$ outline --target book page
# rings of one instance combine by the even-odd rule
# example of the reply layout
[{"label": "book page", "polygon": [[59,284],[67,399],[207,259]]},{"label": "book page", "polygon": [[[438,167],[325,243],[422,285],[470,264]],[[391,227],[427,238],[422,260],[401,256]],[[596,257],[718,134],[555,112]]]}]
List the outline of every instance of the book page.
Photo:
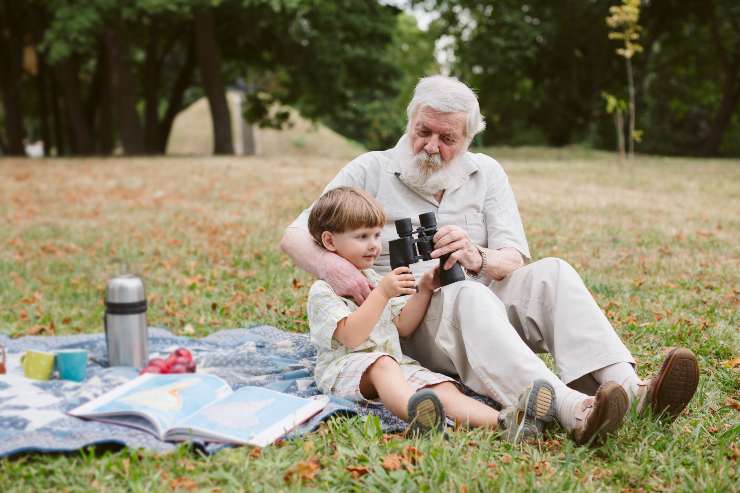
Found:
[{"label": "book page", "polygon": [[[74,415],[87,418],[105,417],[108,422],[116,422],[116,416],[145,416],[157,429],[157,435],[162,438],[165,431],[181,420],[186,418],[213,401],[220,399],[232,392],[226,382],[216,376],[205,374],[174,374],[170,375],[146,374],[105,395],[70,412]],[[119,424],[127,425],[132,420],[122,419]]]},{"label": "book page", "polygon": [[192,437],[200,437],[208,440],[264,446],[283,435],[325,407],[329,400],[322,396],[318,399],[307,399],[259,387],[243,387],[227,397],[204,408],[177,425],[176,429],[167,434],[167,439],[177,440]]}]

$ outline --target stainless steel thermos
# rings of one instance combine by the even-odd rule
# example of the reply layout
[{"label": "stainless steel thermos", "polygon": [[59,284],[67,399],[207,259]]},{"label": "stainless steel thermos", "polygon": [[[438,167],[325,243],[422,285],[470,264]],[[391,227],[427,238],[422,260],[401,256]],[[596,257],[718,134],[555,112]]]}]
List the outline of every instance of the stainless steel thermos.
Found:
[{"label": "stainless steel thermos", "polygon": [[142,368],[148,363],[148,329],[146,317],[147,305],[143,283],[141,279],[134,275],[129,274],[113,278],[107,282],[105,304],[106,308],[104,319],[109,366],[127,366]]}]

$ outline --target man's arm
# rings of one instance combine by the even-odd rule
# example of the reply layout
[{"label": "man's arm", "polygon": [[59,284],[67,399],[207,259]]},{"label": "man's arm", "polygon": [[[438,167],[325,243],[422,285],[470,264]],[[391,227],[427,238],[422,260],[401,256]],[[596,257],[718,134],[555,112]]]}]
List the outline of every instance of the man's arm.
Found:
[{"label": "man's arm", "polygon": [[[503,247],[499,249],[492,249],[476,246],[469,236],[467,231],[455,225],[445,225],[439,229],[434,238],[436,249],[430,254],[435,259],[445,254],[451,253],[444,268],[449,270],[455,262],[459,262],[468,272],[475,274],[487,285],[492,280],[500,280],[506,277],[514,271],[524,265],[523,255],[515,247]],[[483,260],[483,253],[486,257],[485,266]]]},{"label": "man's arm", "polygon": [[281,250],[289,256],[298,267],[318,278],[323,278],[320,267],[327,262],[330,252],[318,246],[307,230],[296,226],[289,226],[285,231],[280,243]]},{"label": "man's arm", "polygon": [[[298,267],[327,282],[338,295],[353,298],[359,307],[366,298],[373,287],[361,273],[346,260],[333,253],[327,251],[316,244],[307,227],[308,211],[307,209],[292,223],[287,227],[280,243],[281,250],[287,254]],[[353,186],[367,190],[368,180],[366,168],[377,164],[371,153],[365,153],[343,167],[324,189],[322,193],[340,186]]]},{"label": "man's arm", "polygon": [[482,278],[486,284],[492,280],[500,281],[517,269],[524,265],[524,260],[520,252],[516,249],[512,247],[506,247],[499,249],[491,249],[480,247],[486,256],[486,264],[481,273],[480,267],[482,263],[482,256],[477,270],[471,270],[471,272],[478,272],[478,276]]},{"label": "man's arm", "polygon": [[363,303],[373,288],[364,276],[349,262],[341,257],[318,246],[308,231],[300,226],[290,226],[286,229],[280,244],[281,250],[287,254],[297,266],[319,278],[325,280],[339,296],[351,296],[359,306]]}]

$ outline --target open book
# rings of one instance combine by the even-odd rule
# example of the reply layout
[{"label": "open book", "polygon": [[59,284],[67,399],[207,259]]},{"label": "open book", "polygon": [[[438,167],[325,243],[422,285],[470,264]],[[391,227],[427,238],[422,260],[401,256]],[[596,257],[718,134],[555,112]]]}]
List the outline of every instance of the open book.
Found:
[{"label": "open book", "polygon": [[323,409],[330,402],[327,396],[317,396],[307,399],[259,387],[243,387],[234,392],[225,381],[215,375],[197,374],[145,374],[69,412],[74,416],[134,427],[150,433],[165,441],[203,440],[203,441],[264,446],[273,442]]}]

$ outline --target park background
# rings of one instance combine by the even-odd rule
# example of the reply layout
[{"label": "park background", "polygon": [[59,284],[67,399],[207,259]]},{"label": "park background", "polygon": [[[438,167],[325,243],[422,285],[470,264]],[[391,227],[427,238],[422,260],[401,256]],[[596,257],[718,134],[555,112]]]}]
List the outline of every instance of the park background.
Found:
[{"label": "park background", "polygon": [[699,393],[686,412],[671,424],[634,418],[600,447],[578,449],[558,427],[536,444],[513,448],[486,431],[454,431],[449,441],[384,435],[373,420],[335,421],[314,434],[257,452],[239,448],[204,459],[184,449],[161,457],[141,451],[92,449],[69,455],[27,455],[0,462],[0,491],[338,490],[343,491],[471,491],[551,489],[557,491],[730,491],[736,488],[739,447],[738,308],[740,301],[740,9],[736,1],[463,1],[375,2],[367,0],[88,0],[0,0],[0,330],[15,336],[101,332],[105,280],[127,269],[139,273],[148,285],[150,324],[198,338],[221,328],[267,323],[290,331],[306,332],[305,300],[312,278],[294,267],[276,246],[285,227],[339,169],[361,151],[391,147],[405,128],[405,106],[419,77],[440,72],[458,76],[477,91],[488,127],[473,145],[501,162],[510,177],[535,259],[558,255],[574,265],[637,360],[643,377],[658,369],[666,346],[683,345],[696,351],[702,369]]}]

